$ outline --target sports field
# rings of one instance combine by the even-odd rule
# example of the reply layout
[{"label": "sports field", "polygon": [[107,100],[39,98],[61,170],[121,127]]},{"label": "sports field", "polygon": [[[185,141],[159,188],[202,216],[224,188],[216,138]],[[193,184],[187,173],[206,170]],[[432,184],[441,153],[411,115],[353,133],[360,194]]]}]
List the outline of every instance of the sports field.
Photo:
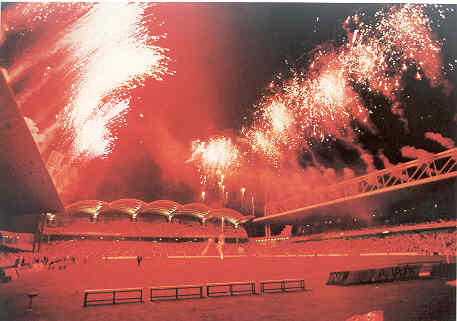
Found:
[{"label": "sports field", "polygon": [[[129,320],[167,320],[171,321],[194,320],[250,321],[255,320],[279,321],[284,320],[346,320],[356,314],[363,314],[376,310],[384,310],[384,320],[401,321],[412,320],[443,321],[456,319],[456,288],[443,279],[404,281],[352,286],[325,286],[329,272],[334,271],[390,266],[400,263],[422,261],[440,261],[440,257],[394,256],[374,256],[370,257],[227,257],[223,261],[215,257],[199,258],[180,258],[168,259],[146,258],[139,267],[135,259],[114,260],[85,264],[69,265],[67,270],[22,273],[21,279],[0,285],[0,320],[17,321],[42,320],[68,321]],[[158,302],[150,302],[146,299],[143,303],[83,307],[83,290],[88,289],[131,287],[143,287],[163,285],[200,284],[215,282],[245,281],[250,280],[257,281],[289,278],[301,278],[305,280],[307,291],[299,292]],[[26,293],[36,291],[38,295],[33,302],[33,312],[26,312],[28,300]]]}]

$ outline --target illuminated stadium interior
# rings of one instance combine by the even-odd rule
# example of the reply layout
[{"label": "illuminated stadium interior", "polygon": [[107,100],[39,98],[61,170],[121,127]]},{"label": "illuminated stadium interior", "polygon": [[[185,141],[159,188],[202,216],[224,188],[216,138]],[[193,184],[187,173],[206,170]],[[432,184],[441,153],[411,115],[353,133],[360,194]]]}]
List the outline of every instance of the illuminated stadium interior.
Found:
[{"label": "illuminated stadium interior", "polygon": [[2,2],[0,26],[0,290],[0,320],[17,321],[193,320],[197,321],[308,320],[341,321],[456,321],[457,181],[457,125],[457,40],[455,36],[456,6],[447,4],[256,3],[188,3]]}]

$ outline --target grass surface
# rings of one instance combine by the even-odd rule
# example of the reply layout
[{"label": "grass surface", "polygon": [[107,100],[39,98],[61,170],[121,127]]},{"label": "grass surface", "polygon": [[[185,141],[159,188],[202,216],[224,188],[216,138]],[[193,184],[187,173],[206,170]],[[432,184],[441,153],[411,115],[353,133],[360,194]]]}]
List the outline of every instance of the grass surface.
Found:
[{"label": "grass surface", "polygon": [[[61,321],[160,320],[173,321],[196,320],[246,321],[259,320],[277,321],[296,320],[346,320],[353,315],[376,310],[384,310],[384,320],[395,321],[419,320],[424,321],[440,321],[455,320],[456,296],[455,287],[446,284],[446,280],[419,280],[352,286],[325,286],[329,272],[368,267],[392,265],[413,260],[428,260],[432,258],[390,257],[321,257],[315,258],[303,257],[279,258],[245,257],[241,258],[227,258],[222,261],[214,258],[145,260],[139,268],[133,259],[83,265],[70,265],[68,270],[23,273],[19,280],[0,285],[0,320],[11,321]],[[302,292],[199,299],[161,302],[149,302],[146,298],[144,303],[96,306],[83,308],[83,290],[88,289],[128,287],[143,287],[163,285],[194,284],[216,282],[280,279],[285,278],[304,278],[308,291]],[[33,300],[33,312],[25,311],[28,303],[27,292],[36,291],[40,294]]]}]

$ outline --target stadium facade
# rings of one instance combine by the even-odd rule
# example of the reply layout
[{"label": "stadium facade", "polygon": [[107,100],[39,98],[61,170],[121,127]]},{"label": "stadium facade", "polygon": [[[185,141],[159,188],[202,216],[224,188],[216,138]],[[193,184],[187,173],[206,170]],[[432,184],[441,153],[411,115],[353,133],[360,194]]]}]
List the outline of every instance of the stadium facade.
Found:
[{"label": "stadium facade", "polygon": [[64,208],[51,178],[43,162],[39,151],[23,117],[20,112],[6,80],[6,74],[3,70],[0,74],[0,169],[1,176],[0,191],[0,229],[19,232],[34,232],[40,214],[48,212],[62,212]]}]

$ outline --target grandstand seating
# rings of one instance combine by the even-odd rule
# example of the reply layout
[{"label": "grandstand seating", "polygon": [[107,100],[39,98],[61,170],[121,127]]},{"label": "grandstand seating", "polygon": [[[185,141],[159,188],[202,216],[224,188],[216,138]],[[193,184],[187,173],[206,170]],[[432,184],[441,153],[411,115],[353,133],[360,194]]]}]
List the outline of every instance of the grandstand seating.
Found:
[{"label": "grandstand seating", "polygon": [[[39,255],[25,252],[19,253],[1,253],[0,258],[0,266],[10,266],[19,265],[25,268],[31,267],[33,263],[48,264],[59,262],[76,263],[90,263],[94,261],[116,257],[129,257],[134,258],[138,256],[162,258],[178,256],[201,256],[203,251],[208,244],[207,240],[209,236],[217,235],[220,230],[220,226],[214,225],[211,231],[210,226],[197,223],[202,230],[195,229],[195,226],[178,223],[169,223],[165,222],[149,225],[154,225],[170,237],[149,239],[130,238],[125,236],[109,237],[97,233],[91,237],[76,234],[71,237],[67,234],[62,238],[52,239],[43,242]],[[223,249],[225,256],[238,255],[332,255],[336,254],[352,256],[378,254],[382,255],[395,254],[406,254],[430,256],[437,255],[445,256],[448,260],[456,255],[457,237],[456,227],[439,230],[423,230],[409,231],[393,234],[381,234],[328,239],[303,240],[294,238],[276,242],[257,242],[253,240],[234,242],[237,238],[232,238],[230,242],[225,242]],[[213,243],[206,255],[211,256],[218,256],[217,248]],[[233,227],[225,227],[225,234],[235,233],[240,230]],[[197,230],[201,237],[189,237],[184,240],[185,236],[195,235]],[[106,231],[110,231],[109,225]],[[133,233],[137,231],[127,231]]]},{"label": "grandstand seating", "polygon": [[[87,220],[73,222],[66,225],[57,227],[47,226],[44,233],[50,235],[62,234],[60,235],[70,234],[74,235],[79,234],[83,235],[89,233],[93,234],[97,233],[101,235],[106,234],[129,236],[171,237],[206,237],[220,234],[221,230],[221,226],[212,222],[208,222],[204,224],[190,220],[173,220],[173,222],[167,222],[163,220],[157,220],[153,222],[131,222],[127,220],[119,219],[121,220],[115,220],[101,221],[94,223]],[[246,231],[241,227],[235,228],[231,223],[224,226],[224,236],[229,237],[247,238]]]},{"label": "grandstand seating", "polygon": [[281,254],[341,254],[356,255],[368,253],[413,253],[423,255],[446,255],[455,256],[456,252],[457,239],[457,233],[454,228],[454,231],[431,232],[429,231],[391,235],[369,236],[349,238],[323,239],[307,240],[298,242],[294,239],[290,239],[286,241],[280,242],[274,246],[268,246],[264,243],[251,244],[249,248],[250,252],[254,251],[258,253]]}]

